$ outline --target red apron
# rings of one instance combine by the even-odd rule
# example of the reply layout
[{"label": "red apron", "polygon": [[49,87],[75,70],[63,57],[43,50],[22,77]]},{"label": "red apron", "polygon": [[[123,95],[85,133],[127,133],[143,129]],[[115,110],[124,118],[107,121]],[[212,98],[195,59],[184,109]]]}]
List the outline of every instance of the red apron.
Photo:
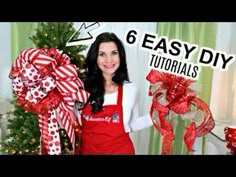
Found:
[{"label": "red apron", "polygon": [[103,110],[95,114],[91,112],[92,106],[89,104],[83,109],[81,114],[82,122],[82,137],[81,150],[81,154],[134,154],[135,152],[134,147],[128,133],[125,132],[123,122],[122,99],[122,84],[118,88],[118,94],[117,105],[107,105],[103,106]]}]

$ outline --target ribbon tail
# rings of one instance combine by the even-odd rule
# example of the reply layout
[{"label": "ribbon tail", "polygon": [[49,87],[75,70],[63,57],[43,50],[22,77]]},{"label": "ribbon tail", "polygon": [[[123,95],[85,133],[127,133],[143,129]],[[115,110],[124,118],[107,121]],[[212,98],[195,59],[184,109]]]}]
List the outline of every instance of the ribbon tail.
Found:
[{"label": "ribbon tail", "polygon": [[60,106],[57,109],[58,118],[62,128],[65,129],[65,130],[67,134],[71,144],[74,150],[75,138],[74,129],[72,125],[73,123],[72,117],[69,115],[72,113],[64,111]]},{"label": "ribbon tail", "polygon": [[[154,126],[162,135],[162,150],[161,154],[172,154],[172,143],[174,138],[174,134],[173,133],[171,124],[166,121],[165,118],[168,113],[169,109],[161,104],[157,101],[157,97],[161,95],[161,93],[156,93],[154,97],[153,98],[153,103],[150,110],[150,115],[151,115]],[[154,115],[153,117],[154,108],[156,112],[157,111],[159,119],[159,125],[154,119]]]},{"label": "ribbon tail", "polygon": [[48,145],[48,123],[47,118],[43,115],[39,115],[38,117],[38,121],[41,135],[40,138],[40,150],[42,155],[47,155],[48,153],[49,148]]},{"label": "ribbon tail", "polygon": [[164,155],[172,154],[173,144],[173,138],[174,140],[173,136],[174,137],[172,132],[169,132],[163,135],[162,144],[162,149],[161,154]]},{"label": "ribbon tail", "polygon": [[75,133],[77,137],[77,141],[78,140],[73,149],[74,149],[73,154],[80,154],[81,143],[82,139],[82,127],[79,122],[77,117],[74,112],[70,112],[72,113],[70,114],[72,118],[74,121],[72,125]]},{"label": "ribbon tail", "polygon": [[193,152],[194,150],[192,147],[193,143],[194,144],[196,137],[196,133],[197,135],[196,131],[196,127],[194,122],[191,122],[191,123],[188,128],[185,129],[187,130],[184,135],[184,140],[187,147],[188,151]]},{"label": "ribbon tail", "polygon": [[199,98],[195,98],[190,102],[192,103],[199,109],[202,111],[204,116],[202,122],[196,127],[197,135],[197,136],[201,136],[205,135],[214,128],[215,124],[212,114],[208,106],[204,101]]},{"label": "ribbon tail", "polygon": [[48,114],[40,115],[39,116],[39,124],[41,135],[41,141],[40,139],[41,147],[41,154],[45,155],[49,154],[50,155],[60,155],[61,153],[61,147],[60,138],[59,129],[58,125],[56,121],[56,117],[55,110],[51,110],[53,111],[48,111]]}]

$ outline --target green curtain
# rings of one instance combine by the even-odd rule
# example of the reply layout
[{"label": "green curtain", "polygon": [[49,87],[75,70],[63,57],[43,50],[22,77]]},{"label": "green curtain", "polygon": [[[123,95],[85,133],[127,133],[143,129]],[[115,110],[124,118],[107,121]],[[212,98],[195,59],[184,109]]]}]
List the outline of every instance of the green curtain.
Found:
[{"label": "green curtain", "polygon": [[28,38],[31,37],[36,31],[38,24],[37,22],[12,22],[11,25],[11,49],[12,63],[20,53],[23,50],[27,48],[34,47],[33,41],[32,41]]},{"label": "green curtain", "polygon": [[[193,22],[193,23],[188,22],[184,23],[174,22],[168,23],[157,23],[157,32],[158,36],[165,36],[169,39],[180,39],[178,40],[189,42],[189,43],[198,45],[199,49],[202,47],[208,47],[213,49],[215,48],[216,34],[217,25],[214,23]],[[183,140],[183,136],[185,131],[185,127],[190,123],[182,120],[179,116],[178,119],[178,123],[173,128],[175,136],[175,140],[173,142],[173,154],[180,154],[184,155],[191,154],[187,150],[186,146]],[[212,74],[213,70],[209,67],[201,67],[201,73],[198,82],[201,86],[201,91],[198,97],[199,97],[209,104],[211,93],[211,88]],[[162,137],[160,133],[153,127],[151,129],[150,146],[149,150],[150,154],[161,154],[161,141]],[[205,137],[202,137],[202,153],[204,154],[203,150],[204,150]]]}]

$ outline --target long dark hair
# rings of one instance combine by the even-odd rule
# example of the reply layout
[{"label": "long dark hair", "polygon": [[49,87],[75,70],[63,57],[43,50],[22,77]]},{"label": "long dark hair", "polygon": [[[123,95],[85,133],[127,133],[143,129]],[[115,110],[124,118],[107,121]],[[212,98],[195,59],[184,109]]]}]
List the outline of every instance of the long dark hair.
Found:
[{"label": "long dark hair", "polygon": [[123,83],[125,81],[129,81],[129,78],[127,69],[126,56],[125,49],[122,42],[114,33],[105,32],[98,35],[95,40],[90,47],[86,57],[85,66],[86,69],[85,74],[85,78],[84,82],[85,90],[87,90],[90,94],[88,101],[92,106],[92,112],[95,113],[101,111],[104,100],[104,95],[105,91],[104,84],[104,79],[101,71],[97,64],[97,59],[98,55],[99,45],[104,42],[114,42],[117,46],[118,51],[120,59],[120,65],[116,71],[112,79],[113,82],[119,85]]}]

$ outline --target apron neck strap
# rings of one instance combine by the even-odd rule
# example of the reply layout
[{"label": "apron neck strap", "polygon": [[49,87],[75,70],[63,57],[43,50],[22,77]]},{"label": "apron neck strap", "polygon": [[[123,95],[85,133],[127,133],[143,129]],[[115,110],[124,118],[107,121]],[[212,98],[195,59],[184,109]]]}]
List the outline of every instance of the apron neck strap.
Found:
[{"label": "apron neck strap", "polygon": [[117,105],[122,105],[122,101],[123,91],[123,84],[122,84],[118,86],[118,94]]}]

